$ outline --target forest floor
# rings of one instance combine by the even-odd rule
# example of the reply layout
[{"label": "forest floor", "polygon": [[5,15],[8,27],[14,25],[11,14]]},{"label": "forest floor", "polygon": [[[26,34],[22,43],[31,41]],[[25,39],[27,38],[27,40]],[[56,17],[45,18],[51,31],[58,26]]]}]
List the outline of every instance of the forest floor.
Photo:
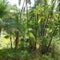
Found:
[{"label": "forest floor", "polygon": [[50,53],[44,54],[42,55],[39,51],[35,51],[29,52],[28,50],[24,50],[16,49],[17,50],[13,49],[2,49],[4,50],[0,50],[0,60],[60,60],[60,54],[54,54]]},{"label": "forest floor", "polygon": [[[34,51],[31,51],[31,52],[26,49],[25,50],[17,49],[16,50],[14,49],[7,48],[9,47],[9,45],[8,47],[9,43],[8,39],[1,39],[0,42],[1,42],[0,47],[0,60],[60,60],[60,40],[58,40],[55,38],[53,42],[54,42],[54,50],[51,50],[53,51],[46,53],[48,54],[40,54],[42,53],[38,50]],[[55,39],[56,39],[56,40],[55,41]]]}]

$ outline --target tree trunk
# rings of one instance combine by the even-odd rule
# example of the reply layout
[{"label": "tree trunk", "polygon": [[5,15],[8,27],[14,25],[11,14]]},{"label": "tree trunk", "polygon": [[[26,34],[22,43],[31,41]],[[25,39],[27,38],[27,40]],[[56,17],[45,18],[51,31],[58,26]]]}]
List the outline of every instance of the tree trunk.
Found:
[{"label": "tree trunk", "polygon": [[53,33],[51,37],[51,38],[47,47],[47,51],[48,50],[51,44],[53,37]]},{"label": "tree trunk", "polygon": [[10,38],[11,48],[12,50],[12,37],[10,35]]},{"label": "tree trunk", "polygon": [[1,27],[0,29],[0,37],[1,35]]},{"label": "tree trunk", "polygon": [[52,41],[54,34],[54,30],[51,35],[51,38],[48,44],[48,46],[45,46],[42,50],[42,54],[43,54],[47,53]]},{"label": "tree trunk", "polygon": [[19,32],[17,30],[16,32],[15,35],[16,33],[15,45],[15,49],[19,48],[18,47],[18,44],[19,40],[18,42],[19,38]]}]

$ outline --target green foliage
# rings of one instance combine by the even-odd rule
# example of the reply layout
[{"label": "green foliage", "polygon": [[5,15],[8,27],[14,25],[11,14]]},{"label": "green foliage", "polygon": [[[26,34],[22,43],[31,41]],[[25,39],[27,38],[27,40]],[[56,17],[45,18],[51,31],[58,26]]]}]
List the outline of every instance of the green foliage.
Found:
[{"label": "green foliage", "polygon": [[0,3],[0,18],[4,16],[5,13],[6,15],[6,9],[7,5],[2,1]]},{"label": "green foliage", "polygon": [[[56,0],[51,0],[51,4],[49,6],[48,2],[50,1],[46,0],[35,0],[37,1],[33,0],[35,1],[35,5],[31,8],[31,0],[25,0],[24,3],[26,3],[26,8],[23,6],[21,10],[17,8],[17,6],[16,5],[12,6],[9,6],[11,5],[4,3],[6,2],[0,2],[0,19],[1,17],[0,22],[0,33],[1,31],[4,32],[0,34],[4,34],[5,32],[5,36],[0,38],[5,38],[9,41],[8,46],[10,42],[11,45],[13,49],[15,45],[16,46],[18,47],[14,49],[2,50],[0,54],[0,60],[4,60],[5,57],[5,60],[38,60],[40,59],[36,59],[39,58],[41,59],[39,60],[53,60],[57,58],[56,55],[58,56],[58,54],[55,55],[56,50],[58,53],[57,49],[55,49],[58,47],[57,44],[58,46],[57,42],[59,41],[58,36],[60,37],[60,17],[59,19],[60,15],[59,17],[60,12],[59,10],[60,6],[60,2],[58,5],[56,11],[54,11]],[[54,42],[57,47],[54,49],[55,45],[53,48],[53,44]],[[28,4],[30,4],[30,9],[28,8]],[[19,3],[19,7],[20,5],[21,1],[19,0],[20,1]],[[43,53],[42,54],[41,53],[42,51],[39,50],[43,50]],[[54,54],[52,51],[54,50]],[[38,44],[39,42],[41,44]],[[54,55],[54,56],[51,55],[55,54]],[[13,10],[12,12],[10,11]],[[7,12],[7,16],[6,14]],[[4,44],[3,42],[2,44]],[[13,43],[13,47],[12,45]],[[60,50],[59,48],[58,50]],[[41,54],[41,55],[40,55],[38,54]],[[40,56],[39,57],[38,56],[39,55]],[[37,42],[38,40],[38,43]]]}]

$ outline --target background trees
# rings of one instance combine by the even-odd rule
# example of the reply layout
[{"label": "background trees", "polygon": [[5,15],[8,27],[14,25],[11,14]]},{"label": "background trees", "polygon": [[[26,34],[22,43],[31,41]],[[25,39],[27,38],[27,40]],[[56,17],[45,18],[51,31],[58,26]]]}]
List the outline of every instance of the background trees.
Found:
[{"label": "background trees", "polygon": [[[22,9],[18,9],[16,5],[12,6],[9,5],[9,2],[8,4],[4,1],[0,2],[0,6],[1,4],[0,9],[0,34],[2,30],[4,34],[5,32],[5,36],[3,37],[8,38],[10,38],[7,40],[10,40],[10,47],[14,49],[15,46],[15,50],[19,49],[20,50],[27,50],[29,52],[32,52],[33,51],[37,57],[38,54],[39,52],[40,54],[44,54],[51,53],[52,55],[51,51],[53,51],[55,46],[54,47],[52,46],[56,43],[53,41],[58,40],[60,40],[57,38],[60,38],[60,17],[59,19],[60,15],[59,16],[60,12],[60,0],[59,3],[58,2],[56,6],[56,2],[58,1],[54,0],[51,0],[51,3],[50,1],[46,0],[34,0],[35,5],[32,7],[31,6],[31,0],[24,0],[23,6]],[[20,6],[22,0],[19,0],[19,4],[18,2],[19,6]],[[30,7],[28,7],[28,4],[30,4]],[[37,54],[36,52],[37,52],[38,49],[38,52]],[[48,3],[50,2],[50,4]],[[26,52],[24,52],[26,53],[28,52]]]}]

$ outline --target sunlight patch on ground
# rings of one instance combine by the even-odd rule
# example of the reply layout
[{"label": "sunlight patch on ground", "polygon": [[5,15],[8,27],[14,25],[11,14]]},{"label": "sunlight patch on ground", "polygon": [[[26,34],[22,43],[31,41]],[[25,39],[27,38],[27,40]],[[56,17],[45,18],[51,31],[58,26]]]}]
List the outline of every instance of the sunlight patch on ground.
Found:
[{"label": "sunlight patch on ground", "polygon": [[7,43],[9,43],[9,40],[4,38],[4,42]]}]

